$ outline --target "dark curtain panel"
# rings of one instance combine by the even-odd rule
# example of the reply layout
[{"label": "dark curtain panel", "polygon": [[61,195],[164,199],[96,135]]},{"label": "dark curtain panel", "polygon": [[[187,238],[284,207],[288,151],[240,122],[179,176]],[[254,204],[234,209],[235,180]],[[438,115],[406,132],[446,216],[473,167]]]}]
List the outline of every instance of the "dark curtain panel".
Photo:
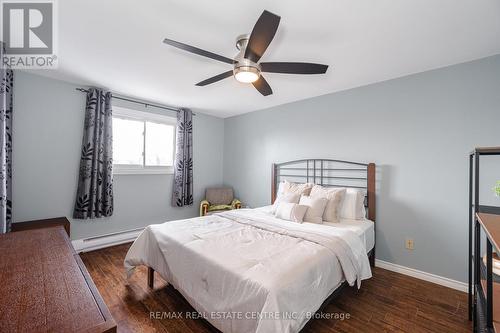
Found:
[{"label": "dark curtain panel", "polygon": [[[10,231],[12,216],[12,153],[12,124],[13,102],[13,71],[5,66],[0,65],[0,152],[0,233],[5,233]],[[3,42],[0,42],[0,61],[3,57],[5,51]]]},{"label": "dark curtain panel", "polygon": [[172,202],[172,206],[181,207],[193,204],[193,149],[192,145],[193,143],[192,134],[193,130],[192,119],[192,114],[191,110],[186,109],[178,111],[177,115],[176,138],[176,150],[174,166],[174,176]]},{"label": "dark curtain panel", "polygon": [[95,218],[111,216],[113,212],[112,142],[112,115],[111,100],[112,96],[110,92],[106,92],[96,89],[89,89],[86,99],[85,121],[80,163],[78,188],[73,217],[79,219]]}]

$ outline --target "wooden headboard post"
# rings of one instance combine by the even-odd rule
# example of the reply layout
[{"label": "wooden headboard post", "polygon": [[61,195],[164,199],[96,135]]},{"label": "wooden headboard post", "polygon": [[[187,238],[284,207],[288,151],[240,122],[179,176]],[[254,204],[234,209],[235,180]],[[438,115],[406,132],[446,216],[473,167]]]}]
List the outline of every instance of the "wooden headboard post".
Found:
[{"label": "wooden headboard post", "polygon": [[[375,191],[376,169],[374,163],[369,163],[367,169],[367,188],[368,210],[368,219],[375,223],[376,217],[376,198]],[[369,258],[371,267],[375,267],[375,260],[376,256],[375,251],[375,245]],[[376,231],[374,234],[374,244],[376,244]]]},{"label": "wooden headboard post", "polygon": [[272,166],[272,171],[271,175],[272,179],[271,188],[271,204],[275,204],[274,203],[276,199],[277,191],[276,185],[277,187],[277,174],[276,176],[277,169],[276,164],[273,163]]},{"label": "wooden headboard post", "polygon": [[369,163],[367,169],[367,185],[368,207],[368,219],[374,222],[376,218],[375,197],[375,164],[373,163]]}]

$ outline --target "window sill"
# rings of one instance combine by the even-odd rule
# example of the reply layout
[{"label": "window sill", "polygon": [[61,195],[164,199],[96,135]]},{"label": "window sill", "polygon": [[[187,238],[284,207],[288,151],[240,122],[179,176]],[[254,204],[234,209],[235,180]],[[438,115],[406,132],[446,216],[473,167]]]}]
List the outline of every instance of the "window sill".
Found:
[{"label": "window sill", "polygon": [[170,169],[117,169],[113,170],[113,175],[173,175],[174,173],[172,168],[168,168]]}]

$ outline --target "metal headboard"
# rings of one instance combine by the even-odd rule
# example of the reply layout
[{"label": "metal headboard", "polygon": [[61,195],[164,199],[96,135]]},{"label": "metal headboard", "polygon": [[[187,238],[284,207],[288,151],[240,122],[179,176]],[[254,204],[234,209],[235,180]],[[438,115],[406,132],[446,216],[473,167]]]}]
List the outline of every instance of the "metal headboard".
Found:
[{"label": "metal headboard", "polygon": [[275,202],[279,182],[286,180],[291,182],[304,183],[313,183],[327,187],[345,187],[365,189],[367,193],[365,200],[365,205],[367,208],[367,218],[375,222],[375,164],[371,163],[367,164],[363,163],[339,160],[327,159],[303,159],[274,164],[272,164],[272,171],[271,200],[273,204]]}]

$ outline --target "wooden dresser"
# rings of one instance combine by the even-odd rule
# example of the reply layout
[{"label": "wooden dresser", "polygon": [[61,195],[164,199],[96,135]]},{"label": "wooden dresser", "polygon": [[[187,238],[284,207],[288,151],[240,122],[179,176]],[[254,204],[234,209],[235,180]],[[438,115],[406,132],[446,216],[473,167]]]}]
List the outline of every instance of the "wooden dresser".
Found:
[{"label": "wooden dresser", "polygon": [[0,332],[109,332],[116,332],[116,324],[101,297],[78,254],[74,250],[63,226],[50,226],[45,228],[8,233],[0,236]]}]

